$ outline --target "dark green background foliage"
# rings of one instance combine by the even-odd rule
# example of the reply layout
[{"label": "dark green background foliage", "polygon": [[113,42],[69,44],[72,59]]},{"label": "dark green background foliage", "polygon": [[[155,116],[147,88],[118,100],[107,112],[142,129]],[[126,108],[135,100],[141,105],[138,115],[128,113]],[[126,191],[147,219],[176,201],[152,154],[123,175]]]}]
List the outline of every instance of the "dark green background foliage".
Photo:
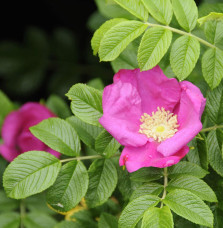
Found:
[{"label": "dark green background foliage", "polygon": [[[223,2],[211,0],[196,1],[198,9],[192,0],[178,0],[166,1],[164,7],[157,6],[159,1],[147,0],[131,0],[129,5],[123,0],[111,0],[55,1],[47,0],[40,2],[36,6],[27,4],[28,11],[17,3],[9,13],[14,14],[13,19],[9,18],[9,26],[3,25],[0,43],[0,127],[7,114],[27,101],[40,101],[52,110],[58,117],[45,120],[29,129],[33,135],[61,154],[60,160],[46,152],[40,151],[27,152],[16,158],[10,165],[0,156],[0,227],[11,228],[23,227],[28,228],[128,228],[171,227],[186,228],[223,227],[223,158],[222,154],[223,132],[219,126],[223,124],[222,112],[223,104],[223,58],[222,54],[223,44],[222,21],[209,21],[200,26],[196,23],[197,19],[205,16],[212,12],[223,13]],[[105,85],[111,83],[113,74],[122,68],[131,69],[139,67],[144,70],[150,69],[158,63],[168,77],[176,77],[180,80],[189,80],[199,87],[208,101],[202,118],[203,128],[207,129],[196,136],[190,143],[190,152],[177,164],[165,170],[151,167],[141,169],[131,174],[119,166],[118,160],[123,147],[99,124],[98,119],[103,114],[102,105],[102,91]],[[188,36],[188,31],[210,43],[209,49],[193,37]],[[179,7],[179,3],[188,4],[190,10],[183,21],[181,17],[185,13],[183,8]],[[184,31],[184,34],[177,34],[161,26],[168,25],[173,28]],[[147,28],[148,10],[149,14],[149,23],[155,24],[160,23],[160,27]],[[10,6],[5,3],[6,11],[0,16],[8,15]],[[117,45],[108,45],[111,38]],[[80,208],[75,212],[67,212],[74,208]],[[121,29],[124,33],[113,36]],[[21,14],[26,15],[25,19],[20,19]],[[212,45],[216,45],[218,49],[211,49]],[[163,183],[168,179],[168,187]],[[129,34],[125,33],[126,28],[129,28]],[[34,6],[37,13],[32,11]],[[99,62],[98,55],[101,61],[112,62]]]}]

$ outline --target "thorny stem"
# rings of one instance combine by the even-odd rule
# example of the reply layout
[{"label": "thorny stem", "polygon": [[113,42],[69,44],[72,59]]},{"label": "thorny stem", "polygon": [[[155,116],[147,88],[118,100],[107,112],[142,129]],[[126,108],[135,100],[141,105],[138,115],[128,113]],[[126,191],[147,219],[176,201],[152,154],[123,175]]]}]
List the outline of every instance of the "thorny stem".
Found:
[{"label": "thorny stem", "polygon": [[[166,166],[164,169],[164,174],[163,172],[164,176],[164,189],[163,194],[161,200],[165,199],[167,193],[166,188],[168,184],[168,171]],[[164,207],[163,206],[163,202],[162,200],[160,208]]]},{"label": "thorny stem", "polygon": [[26,214],[26,212],[25,205],[23,200],[21,200],[20,203],[20,228],[25,228],[23,222],[24,218]]},{"label": "thorny stem", "polygon": [[219,128],[223,128],[223,125],[216,125],[214,126],[202,129],[200,132],[207,132],[213,130],[215,130]]},{"label": "thorny stem", "polygon": [[170,30],[171,31],[179,34],[188,36],[192,37],[196,39],[201,43],[211,48],[217,48],[216,46],[204,40],[199,37],[196,36],[191,33],[186,32],[172,27],[163,25],[150,23],[146,22],[145,24],[149,25],[147,26],[155,27],[159,27]]}]

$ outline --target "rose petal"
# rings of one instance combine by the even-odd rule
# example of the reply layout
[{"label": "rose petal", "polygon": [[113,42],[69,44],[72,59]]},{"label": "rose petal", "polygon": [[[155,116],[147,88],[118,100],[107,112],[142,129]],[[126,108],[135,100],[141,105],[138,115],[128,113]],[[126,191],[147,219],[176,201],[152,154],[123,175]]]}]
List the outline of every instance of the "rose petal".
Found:
[{"label": "rose petal", "polygon": [[17,140],[17,144],[21,151],[21,152],[25,152],[35,150],[41,151],[45,149],[45,144],[38,139],[34,136],[33,136],[29,130],[25,130],[27,131],[24,131],[19,135]]},{"label": "rose petal", "polygon": [[143,112],[149,114],[149,116],[152,112],[157,110],[157,107],[162,107],[166,109],[167,110],[172,111],[175,106],[179,100],[180,98],[180,88],[179,84],[176,79],[172,78],[170,79],[165,76],[159,66],[157,66],[152,69],[148,71],[138,72],[138,89],[142,102],[142,108]]},{"label": "rose petal", "polygon": [[155,167],[162,168],[166,167],[171,166],[177,163],[187,154],[189,150],[189,146],[185,146],[175,154],[172,156],[165,157],[160,153],[157,150],[157,148],[158,144],[153,142],[149,142],[145,145],[140,147],[125,147],[123,151],[122,152],[119,162],[120,166],[121,166],[125,165],[127,169],[129,172],[133,172],[143,167]]},{"label": "rose petal", "polygon": [[164,141],[158,146],[157,150],[165,156],[173,155],[179,150],[193,139],[199,132],[202,128],[202,124],[200,120],[201,115],[203,111],[205,104],[205,100],[202,94],[198,88],[196,90],[189,82],[181,83],[182,90],[181,97],[179,105],[175,108],[174,113],[178,114],[178,122],[180,126],[177,133],[172,137]]},{"label": "rose petal", "polygon": [[17,156],[21,154],[21,153],[14,148],[15,147],[10,147],[6,145],[0,145],[0,153],[6,160],[10,162],[14,160]]},{"label": "rose petal", "polygon": [[119,81],[109,86],[104,89],[103,98],[103,116],[98,120],[101,124],[110,134],[114,136],[119,143],[123,145],[135,146],[139,146],[144,145],[147,141],[147,136],[138,133],[140,125],[140,119],[142,111],[141,110],[141,100],[138,93],[137,89],[129,82],[124,84],[120,79]]},{"label": "rose petal", "polygon": [[20,132],[20,129],[23,123],[23,120],[19,112],[17,111],[12,111],[5,119],[2,127],[2,131],[1,133],[3,141],[4,139],[4,144],[11,147],[14,147],[15,142],[17,137]]}]

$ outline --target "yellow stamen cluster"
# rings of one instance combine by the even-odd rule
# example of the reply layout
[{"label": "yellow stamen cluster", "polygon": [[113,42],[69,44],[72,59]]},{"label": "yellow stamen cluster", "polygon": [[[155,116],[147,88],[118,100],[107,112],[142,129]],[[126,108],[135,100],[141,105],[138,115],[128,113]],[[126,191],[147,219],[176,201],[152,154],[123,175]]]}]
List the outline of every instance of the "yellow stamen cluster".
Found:
[{"label": "yellow stamen cluster", "polygon": [[172,137],[178,130],[177,128],[179,127],[177,120],[177,115],[175,115],[169,111],[167,111],[162,107],[163,108],[158,107],[156,112],[152,112],[152,115],[147,115],[149,114],[145,113],[142,115],[140,121],[143,123],[140,125],[140,129],[139,132],[146,135],[148,138],[152,138],[158,142],[160,142],[167,139],[168,138]]}]

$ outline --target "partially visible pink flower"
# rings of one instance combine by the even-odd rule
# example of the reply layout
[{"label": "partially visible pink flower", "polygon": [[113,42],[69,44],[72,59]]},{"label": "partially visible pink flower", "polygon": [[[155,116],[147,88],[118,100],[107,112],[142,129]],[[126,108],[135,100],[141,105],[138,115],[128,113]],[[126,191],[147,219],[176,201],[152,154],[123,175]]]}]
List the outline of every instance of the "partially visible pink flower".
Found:
[{"label": "partially visible pink flower", "polygon": [[178,82],[174,77],[170,79],[165,76],[159,66],[155,66],[152,70],[140,72],[140,69],[130,70],[120,70],[114,77],[114,83],[105,88],[103,94],[103,115],[99,121],[104,128],[121,144],[125,146],[120,158],[119,162],[122,167],[124,164],[129,172],[133,172],[143,167],[156,167],[163,168],[177,163],[188,153],[189,149],[187,145],[199,132],[202,128],[202,124],[200,120],[205,106],[206,101],[198,87],[187,81]]},{"label": "partially visible pink flower", "polygon": [[30,132],[29,128],[37,124],[43,120],[52,117],[56,116],[47,108],[43,105],[34,102],[30,102],[23,105],[19,110],[11,112],[6,118],[3,123],[1,135],[2,135],[3,143],[0,147],[0,154],[7,160],[11,162],[12,160],[22,153],[33,150],[45,151],[50,153],[57,157],[61,154],[53,150],[47,146],[42,142],[34,136]]}]

